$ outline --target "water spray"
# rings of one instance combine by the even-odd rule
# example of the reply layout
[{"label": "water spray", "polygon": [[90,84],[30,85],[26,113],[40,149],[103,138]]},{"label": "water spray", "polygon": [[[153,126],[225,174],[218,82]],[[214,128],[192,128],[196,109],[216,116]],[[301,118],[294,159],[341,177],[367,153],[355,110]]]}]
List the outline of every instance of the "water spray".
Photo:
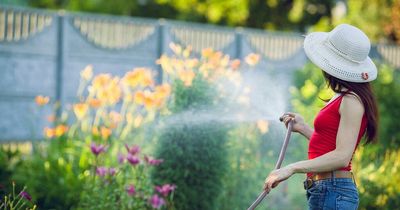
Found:
[{"label": "water spray", "polygon": [[[288,123],[288,126],[284,142],[283,143],[279,156],[279,157],[275,166],[275,170],[280,168],[284,158],[289,141],[292,132],[293,124],[292,120],[291,119]],[[247,210],[254,210],[262,201],[268,194],[270,192],[268,192],[264,190]],[[278,119],[282,122],[283,120],[282,116]]]}]

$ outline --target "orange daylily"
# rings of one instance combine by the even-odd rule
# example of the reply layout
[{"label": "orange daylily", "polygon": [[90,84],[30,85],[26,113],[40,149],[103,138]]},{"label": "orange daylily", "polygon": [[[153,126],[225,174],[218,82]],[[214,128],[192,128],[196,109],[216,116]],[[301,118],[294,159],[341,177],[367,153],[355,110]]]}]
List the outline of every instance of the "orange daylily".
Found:
[{"label": "orange daylily", "polygon": [[80,75],[82,79],[83,79],[87,81],[91,79],[93,75],[93,66],[91,65],[89,65],[85,67],[83,71],[81,71]]},{"label": "orange daylily", "polygon": [[35,97],[35,101],[38,106],[42,106],[46,105],[49,101],[50,100],[49,97],[40,95]]},{"label": "orange daylily", "polygon": [[97,89],[102,88],[108,84],[111,80],[111,75],[109,74],[101,74],[97,75],[94,79],[93,78],[92,85],[95,90],[99,90]]},{"label": "orange daylily", "polygon": [[129,86],[131,87],[135,87],[139,85],[145,86],[150,86],[154,84],[154,83],[151,70],[146,68],[138,68],[126,73],[123,79],[123,82]]},{"label": "orange daylily", "polygon": [[162,55],[156,62],[159,66],[160,64],[163,70],[164,71],[168,74],[172,74],[173,72],[173,66],[170,61],[170,60],[167,55]]},{"label": "orange daylily", "polygon": [[77,103],[79,104],[74,104],[73,107],[74,112],[77,118],[80,120],[85,116],[88,111],[89,107],[88,104],[82,103]]},{"label": "orange daylily", "polygon": [[134,127],[136,128],[140,126],[143,121],[143,119],[142,115],[139,114],[135,119],[134,122]]},{"label": "orange daylily", "polygon": [[50,115],[47,117],[47,121],[50,122],[54,122],[56,120],[56,116],[54,115]]},{"label": "orange daylily", "polygon": [[97,127],[92,127],[92,134],[96,136],[99,136],[99,131]]},{"label": "orange daylily", "polygon": [[250,66],[254,66],[255,65],[259,62],[260,58],[260,55],[258,54],[252,53],[247,56],[245,58],[246,63],[250,65]]},{"label": "orange daylily", "polygon": [[122,117],[121,114],[115,111],[111,111],[109,114],[109,117],[112,122],[112,123],[117,124],[122,121]]},{"label": "orange daylily", "polygon": [[157,86],[155,89],[155,94],[156,98],[164,99],[165,98],[169,96],[171,92],[171,86],[168,84],[164,84]]},{"label": "orange daylily", "polygon": [[212,48],[206,48],[202,50],[202,57],[207,58],[211,57],[213,55],[214,51]]},{"label": "orange daylily", "polygon": [[257,126],[261,133],[263,134],[267,133],[269,129],[269,125],[268,121],[264,120],[258,120],[257,122]]},{"label": "orange daylily", "polygon": [[68,130],[68,126],[64,125],[60,124],[62,125],[58,125],[55,129],[55,136],[59,137],[65,134]]},{"label": "orange daylily", "polygon": [[145,96],[143,91],[137,91],[136,93],[135,91],[134,98],[134,102],[138,104],[143,104],[144,102],[144,100]]},{"label": "orange daylily", "polygon": [[185,71],[180,71],[179,74],[179,78],[183,81],[185,86],[187,86],[187,87],[192,85],[192,82],[195,77],[195,72],[191,70],[187,70]]},{"label": "orange daylily", "polygon": [[241,63],[239,59],[236,59],[232,61],[231,64],[231,68],[234,70],[238,69]]},{"label": "orange daylily", "polygon": [[90,106],[90,107],[95,108],[99,108],[102,104],[101,100],[94,98],[90,99],[89,98],[88,102]]},{"label": "orange daylily", "polygon": [[119,84],[119,78],[117,77],[115,77],[111,80],[110,80],[108,84],[99,89],[98,90],[96,97],[99,99],[103,102],[105,102],[110,105],[112,105],[118,102],[119,101],[122,94],[122,92],[121,88]]},{"label": "orange daylily", "polygon": [[48,138],[53,138],[55,135],[55,129],[47,127],[45,127],[44,130],[44,135]]},{"label": "orange daylily", "polygon": [[182,47],[179,45],[172,42],[169,44],[169,46],[173,52],[177,55],[180,55],[182,52]]},{"label": "orange daylily", "polygon": [[102,126],[100,130],[101,134],[101,135],[104,139],[108,139],[108,137],[112,134],[112,130],[106,127]]}]

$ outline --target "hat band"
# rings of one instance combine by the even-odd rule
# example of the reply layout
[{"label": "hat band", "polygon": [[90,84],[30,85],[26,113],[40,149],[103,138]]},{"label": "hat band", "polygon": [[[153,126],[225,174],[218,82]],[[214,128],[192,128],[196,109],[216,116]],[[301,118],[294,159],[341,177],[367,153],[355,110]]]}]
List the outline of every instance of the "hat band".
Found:
[{"label": "hat band", "polygon": [[360,64],[363,62],[361,61],[359,61],[355,60],[335,47],[331,42],[328,37],[325,42],[325,46],[326,46],[335,53],[340,56],[350,61]]}]

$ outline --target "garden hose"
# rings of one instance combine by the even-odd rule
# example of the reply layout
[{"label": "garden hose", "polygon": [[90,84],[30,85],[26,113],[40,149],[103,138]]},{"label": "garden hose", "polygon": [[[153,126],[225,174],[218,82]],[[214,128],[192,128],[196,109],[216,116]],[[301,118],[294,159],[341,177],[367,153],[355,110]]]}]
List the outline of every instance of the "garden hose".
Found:
[{"label": "garden hose", "polygon": [[[275,170],[280,168],[284,158],[286,150],[288,145],[292,130],[293,126],[293,123],[291,119],[288,124],[288,126],[284,142],[283,143],[279,156],[278,160],[275,166]],[[263,191],[253,203],[247,210],[254,210],[261,202],[266,196],[268,193],[267,191]],[[284,118],[280,117],[280,121],[283,121],[283,119]]]}]

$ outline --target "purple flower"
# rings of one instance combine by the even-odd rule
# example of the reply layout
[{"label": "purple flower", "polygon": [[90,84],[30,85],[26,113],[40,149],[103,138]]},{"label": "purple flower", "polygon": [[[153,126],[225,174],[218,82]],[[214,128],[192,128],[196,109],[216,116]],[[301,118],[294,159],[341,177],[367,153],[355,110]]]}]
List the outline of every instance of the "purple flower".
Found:
[{"label": "purple flower", "polygon": [[144,156],[144,158],[147,164],[148,163],[149,165],[153,165],[156,166],[160,164],[165,160],[161,159],[156,159],[150,156]]},{"label": "purple flower", "polygon": [[172,184],[166,184],[162,186],[157,186],[155,187],[156,191],[157,191],[165,197],[168,196],[169,193],[173,192],[176,188],[176,186]]},{"label": "purple flower", "polygon": [[97,167],[96,170],[96,174],[101,177],[106,176],[108,172],[108,169],[105,167]]},{"label": "purple flower", "polygon": [[134,155],[138,154],[140,151],[140,147],[136,145],[135,145],[131,147],[129,147],[126,143],[125,146],[129,154]]},{"label": "purple flower", "polygon": [[155,194],[155,195],[152,196],[149,200],[149,201],[153,208],[157,209],[161,208],[161,206],[165,204],[165,203],[164,199]]},{"label": "purple flower", "polygon": [[119,153],[118,156],[118,163],[123,164],[125,161],[125,156],[123,154]]},{"label": "purple flower", "polygon": [[90,147],[93,154],[97,156],[101,153],[105,151],[106,149],[106,147],[105,146],[100,144],[101,145],[96,145],[95,143],[91,143]]},{"label": "purple flower", "polygon": [[127,157],[128,162],[132,165],[134,166],[135,165],[139,164],[140,161],[138,157],[130,154],[128,154]]},{"label": "purple flower", "polygon": [[136,192],[134,185],[130,184],[127,188],[126,190],[129,196],[130,195],[131,196],[135,194]]},{"label": "purple flower", "polygon": [[114,176],[116,172],[116,169],[111,167],[111,169],[110,167],[108,171],[110,176]]},{"label": "purple flower", "polygon": [[22,191],[20,194],[20,196],[24,198],[29,201],[33,200],[32,199],[32,198],[26,191]]}]

